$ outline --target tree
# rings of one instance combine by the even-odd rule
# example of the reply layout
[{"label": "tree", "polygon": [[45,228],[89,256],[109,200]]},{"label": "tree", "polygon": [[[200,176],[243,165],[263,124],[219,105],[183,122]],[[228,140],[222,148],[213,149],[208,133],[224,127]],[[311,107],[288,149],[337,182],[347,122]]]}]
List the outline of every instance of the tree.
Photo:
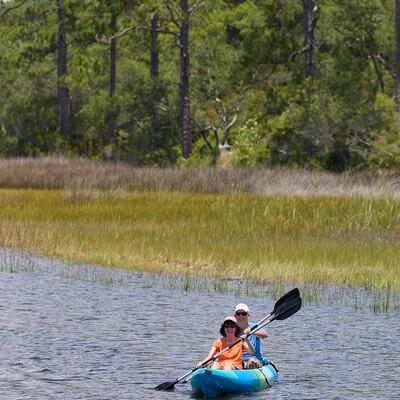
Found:
[{"label": "tree", "polygon": [[314,31],[316,26],[317,20],[317,14],[319,6],[319,0],[302,0],[304,11],[304,28],[305,46],[304,53],[305,51],[306,75],[308,77],[313,75],[313,62],[314,40]]},{"label": "tree", "polygon": [[129,12],[131,8],[137,5],[136,0],[123,0],[119,2],[115,1],[106,2],[100,6],[105,11],[109,13],[109,25],[108,32],[110,32],[109,43],[109,87],[108,91],[109,103],[110,108],[107,119],[107,138],[106,143],[112,147],[115,147],[116,135],[116,118],[117,116],[113,106],[115,91],[116,91],[117,75],[117,38],[127,33],[130,29],[125,27],[121,33],[117,33],[117,22],[118,16],[124,12]]},{"label": "tree", "polygon": [[394,91],[395,97],[400,109],[400,0],[395,0],[395,21],[396,43],[396,75]]},{"label": "tree", "polygon": [[190,74],[189,45],[189,26],[190,16],[192,12],[189,8],[189,0],[181,0],[181,4],[182,18],[179,27],[180,62],[180,98],[182,141],[182,152],[183,158],[187,159],[192,154],[192,140],[190,108],[189,80]]},{"label": "tree", "polygon": [[[117,48],[116,39],[113,35],[110,40],[110,47],[109,52],[110,56],[109,79],[109,103],[112,104],[112,103],[116,88],[116,77],[117,55]],[[114,112],[110,112],[108,117],[107,128],[107,138],[108,144],[113,145],[115,141],[116,137],[116,128],[115,117],[116,117]],[[110,19],[110,28],[111,32],[116,32],[117,28],[117,18],[116,11],[112,9]]]},{"label": "tree", "polygon": [[[150,30],[151,34],[151,40],[150,51],[151,55],[150,60],[150,72],[154,87],[158,87],[159,75],[159,55],[158,32],[160,20],[159,12],[155,11],[151,19],[151,26]],[[151,108],[151,115],[150,128],[151,142],[153,149],[157,150],[160,146],[159,140],[157,140],[157,132],[159,127],[158,118],[157,103],[158,102],[154,101]]]},{"label": "tree", "polygon": [[25,1],[8,2],[0,6],[0,14],[4,10],[11,10],[2,15],[0,27],[1,31],[0,51],[1,55],[0,82],[0,119],[1,123],[0,144],[0,153],[8,156],[17,155],[21,156],[45,154],[60,149],[59,125],[57,115],[57,81],[56,77],[57,23],[54,0],[39,0],[35,2]]},{"label": "tree", "polygon": [[[192,32],[193,41],[197,44],[192,61],[194,74],[193,79],[193,89],[196,94],[193,100],[193,117],[197,130],[197,136],[201,135],[195,142],[196,158],[202,155],[206,161],[206,153],[210,163],[224,165],[230,162],[231,158],[230,154],[233,150],[234,137],[246,120],[255,117],[260,111],[262,107],[260,103],[256,105],[258,97],[262,92],[262,88],[271,72],[265,62],[256,57],[261,57],[259,38],[257,30],[266,24],[259,7],[251,2],[238,2],[222,1],[217,4],[206,2],[193,27]],[[254,43],[257,49],[252,50]],[[253,106],[250,110],[249,103]]]},{"label": "tree", "polygon": [[67,57],[68,56],[67,51],[66,28],[67,21],[64,4],[64,0],[56,0],[57,13],[58,19],[58,29],[57,52],[57,91],[58,113],[59,124],[60,132],[66,141],[69,139],[70,121],[70,110],[69,89],[66,80],[68,74]]},{"label": "tree", "polygon": [[169,19],[178,31],[175,34],[178,40],[178,44],[180,51],[180,117],[181,129],[182,151],[182,155],[184,159],[189,158],[192,152],[192,137],[191,114],[190,85],[190,49],[189,38],[190,20],[196,11],[203,2],[202,0],[197,0],[191,7],[188,0],[179,0],[180,4],[178,8],[175,0],[165,0],[164,4],[169,14]]}]

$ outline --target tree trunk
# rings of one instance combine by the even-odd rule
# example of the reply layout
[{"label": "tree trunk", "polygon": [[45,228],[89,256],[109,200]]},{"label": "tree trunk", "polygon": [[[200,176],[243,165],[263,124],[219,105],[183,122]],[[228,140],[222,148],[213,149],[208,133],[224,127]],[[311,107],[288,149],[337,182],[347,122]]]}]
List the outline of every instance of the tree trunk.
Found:
[{"label": "tree trunk", "polygon": [[66,22],[66,17],[64,7],[63,0],[57,0],[58,26],[57,60],[57,89],[58,111],[58,116],[60,133],[65,139],[69,139],[69,123],[70,113],[69,94],[69,90],[65,80],[68,72],[67,67],[67,48],[65,28]]},{"label": "tree trunk", "polygon": [[395,16],[396,38],[396,71],[395,88],[394,92],[398,107],[399,109],[400,107],[400,0],[396,0],[395,5]]},{"label": "tree trunk", "polygon": [[[158,38],[158,27],[160,18],[157,12],[153,16],[151,22],[151,64],[150,69],[154,90],[158,87],[159,71],[159,61]],[[151,145],[154,150],[160,148],[160,144],[158,139],[158,121],[157,104],[157,100],[154,98],[151,106],[150,125]]]},{"label": "tree trunk", "polygon": [[[116,38],[113,36],[110,42],[110,59],[109,82],[109,103],[111,107],[111,110],[109,110],[107,125],[107,129],[108,143],[110,144],[114,143],[116,135],[115,120],[115,116],[114,107],[111,106],[113,101],[114,94],[116,89],[116,57],[117,53],[116,44]],[[112,11],[111,19],[110,24],[112,35],[116,33],[117,18],[115,12]]]},{"label": "tree trunk", "polygon": [[316,20],[315,11],[316,13],[316,5],[314,0],[302,0],[304,11],[304,22],[305,44],[305,51],[306,73],[306,77],[313,76],[313,58],[314,36],[314,31]]},{"label": "tree trunk", "polygon": [[179,40],[180,48],[180,100],[181,122],[182,146],[182,150],[183,158],[185,159],[189,158],[192,152],[192,134],[191,130],[190,107],[189,84],[190,71],[189,66],[189,19],[190,17],[188,0],[181,0],[181,8],[183,16],[182,22],[180,28]]}]

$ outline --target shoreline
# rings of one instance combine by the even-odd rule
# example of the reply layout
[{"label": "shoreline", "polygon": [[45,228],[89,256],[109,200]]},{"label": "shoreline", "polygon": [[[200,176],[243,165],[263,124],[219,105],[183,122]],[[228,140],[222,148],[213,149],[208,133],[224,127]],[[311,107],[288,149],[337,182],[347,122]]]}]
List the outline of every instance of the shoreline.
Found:
[{"label": "shoreline", "polygon": [[380,289],[369,289],[358,286],[344,286],[329,284],[283,283],[264,283],[235,279],[214,279],[201,276],[191,276],[187,274],[169,275],[171,274],[145,272],[133,269],[67,262],[65,260],[50,258],[20,250],[0,248],[0,272],[11,273],[35,273],[41,271],[59,274],[63,278],[89,281],[103,285],[126,285],[132,278],[132,274],[137,275],[146,280],[149,287],[160,287],[187,292],[234,294],[238,297],[269,297],[275,300],[294,287],[298,287],[302,295],[303,303],[309,305],[316,305],[325,304],[333,306],[349,306],[356,311],[368,309],[375,313],[400,312],[400,290]]}]

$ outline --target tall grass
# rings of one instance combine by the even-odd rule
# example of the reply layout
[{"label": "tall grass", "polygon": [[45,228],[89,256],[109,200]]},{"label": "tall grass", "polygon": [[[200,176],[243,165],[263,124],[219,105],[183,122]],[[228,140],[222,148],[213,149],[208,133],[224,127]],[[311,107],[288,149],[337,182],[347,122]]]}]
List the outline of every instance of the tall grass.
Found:
[{"label": "tall grass", "polygon": [[262,196],[243,194],[207,194],[111,191],[89,191],[83,196],[70,196],[66,190],[27,190],[1,189],[0,194],[0,246],[29,250],[46,256],[84,263],[132,268],[152,272],[182,273],[192,277],[197,275],[233,279],[251,279],[261,282],[301,282],[315,284],[329,283],[361,286],[367,288],[382,288],[389,291],[400,289],[400,200],[385,198],[300,196]]},{"label": "tall grass", "polygon": [[0,160],[0,187],[7,188],[66,189],[71,197],[93,196],[93,190],[142,191],[173,191],[195,193],[241,193],[267,195],[332,196],[359,196],[400,198],[400,173],[395,171],[385,172],[351,173],[339,175],[330,173],[306,171],[289,171],[274,169],[250,168],[203,168],[199,167],[185,168],[139,168],[120,163],[104,163],[85,160],[70,160],[62,158],[53,158],[31,159],[16,159]]}]

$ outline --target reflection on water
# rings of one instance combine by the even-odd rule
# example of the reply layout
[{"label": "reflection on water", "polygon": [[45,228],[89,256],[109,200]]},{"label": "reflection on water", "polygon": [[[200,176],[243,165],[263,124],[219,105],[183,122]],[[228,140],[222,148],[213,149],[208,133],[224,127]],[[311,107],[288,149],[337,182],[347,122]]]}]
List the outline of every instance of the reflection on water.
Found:
[{"label": "reflection on water", "polygon": [[[236,290],[210,294],[208,290],[185,291],[172,284],[150,275],[98,268],[75,266],[3,251],[0,255],[0,345],[0,398],[9,400],[76,399],[116,400],[133,399],[191,399],[190,384],[178,385],[173,393],[156,392],[152,389],[159,383],[175,379],[191,369],[195,363],[206,355],[213,340],[217,337],[221,317],[231,313],[235,304],[244,301],[252,307],[253,320],[258,321],[271,311],[277,298],[277,289],[264,288],[264,296],[251,297]],[[271,389],[257,394],[238,396],[232,399],[400,399],[400,346],[399,313],[395,311],[377,314],[367,309],[356,310],[339,302],[321,301],[319,305],[308,303],[295,315],[284,321],[273,321],[268,328],[270,336],[264,343],[264,350],[280,369],[280,382]]]}]

